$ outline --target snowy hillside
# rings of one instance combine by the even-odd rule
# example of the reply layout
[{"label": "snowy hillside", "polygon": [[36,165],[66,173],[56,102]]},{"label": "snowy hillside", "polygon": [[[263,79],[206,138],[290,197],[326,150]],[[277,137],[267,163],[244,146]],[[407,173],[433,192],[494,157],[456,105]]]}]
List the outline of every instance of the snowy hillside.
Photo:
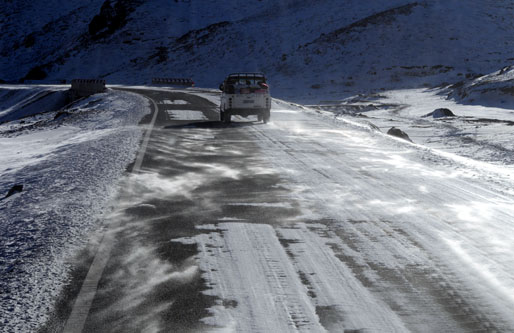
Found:
[{"label": "snowy hillside", "polygon": [[314,102],[321,98],[348,96],[365,88],[406,88],[437,85],[444,82],[453,83],[478,74],[487,74],[514,63],[514,42],[511,37],[514,33],[513,6],[511,1],[438,1],[434,0],[422,1],[395,0],[366,2],[356,0],[340,1],[335,0],[313,1],[288,0],[284,1],[166,1],[162,0],[142,1],[74,1],[63,3],[58,1],[42,2],[16,1],[3,6],[2,31],[8,31],[0,46],[0,79],[7,81],[40,78],[47,80],[70,79],[76,77],[103,77],[110,83],[147,83],[154,75],[193,77],[199,86],[215,87],[227,72],[246,70],[261,70],[268,74],[276,96]]},{"label": "snowy hillside", "polygon": [[449,88],[449,97],[455,99],[464,104],[475,104],[492,105],[503,108],[514,109],[514,66],[508,66],[497,71],[487,75],[481,76],[472,80],[461,82]]},{"label": "snowy hillside", "polygon": [[[141,136],[141,129],[136,125],[148,111],[145,99],[136,95],[113,91],[83,99],[64,110],[49,112],[54,107],[53,99],[36,98],[44,93],[58,96],[65,91],[60,87],[2,86],[0,93],[0,111],[0,129],[0,234],[0,292],[1,296],[0,311],[2,332],[23,332],[34,331],[46,314],[68,278],[71,263],[69,258],[70,254],[83,248],[89,239],[89,233],[98,229],[99,218],[108,212],[108,202],[116,192],[116,185],[128,164],[133,161]],[[14,185],[23,186],[21,191],[12,191],[13,195],[5,196]],[[11,120],[2,124],[2,118]],[[4,109],[9,103],[15,106]]]}]

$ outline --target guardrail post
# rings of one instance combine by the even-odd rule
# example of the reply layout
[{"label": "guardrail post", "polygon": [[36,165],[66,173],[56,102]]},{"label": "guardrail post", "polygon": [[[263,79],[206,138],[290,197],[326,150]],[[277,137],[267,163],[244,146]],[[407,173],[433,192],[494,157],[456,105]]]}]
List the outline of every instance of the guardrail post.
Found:
[{"label": "guardrail post", "polygon": [[90,96],[90,95],[103,92],[106,90],[106,81],[102,79],[73,79],[71,82],[71,89],[73,93],[80,97]]},{"label": "guardrail post", "polygon": [[190,78],[152,78],[152,84],[167,84],[179,86],[194,87],[194,83],[192,79]]}]

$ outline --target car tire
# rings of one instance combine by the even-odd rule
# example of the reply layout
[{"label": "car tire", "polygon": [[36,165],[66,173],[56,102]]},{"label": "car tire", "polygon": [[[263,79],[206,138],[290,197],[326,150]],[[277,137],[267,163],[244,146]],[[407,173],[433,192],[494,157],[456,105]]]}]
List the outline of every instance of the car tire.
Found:
[{"label": "car tire", "polygon": [[264,113],[262,118],[263,122],[264,123],[268,123],[270,120],[270,110],[266,110]]},{"label": "car tire", "polygon": [[224,112],[223,119],[224,123],[228,124],[229,123],[231,122],[231,114],[227,112]]}]

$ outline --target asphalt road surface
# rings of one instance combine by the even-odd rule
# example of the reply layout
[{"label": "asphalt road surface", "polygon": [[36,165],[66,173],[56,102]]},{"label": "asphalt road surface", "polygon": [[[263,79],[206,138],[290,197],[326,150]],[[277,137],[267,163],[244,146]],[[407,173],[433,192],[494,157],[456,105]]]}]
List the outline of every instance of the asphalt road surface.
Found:
[{"label": "asphalt road surface", "polygon": [[[314,331],[349,332],[488,332],[513,330],[509,301],[497,296],[477,274],[473,275],[471,265],[455,244],[464,244],[462,250],[485,258],[494,250],[456,221],[456,212],[439,208],[445,203],[465,204],[479,199],[494,202],[501,198],[476,182],[458,176],[443,180],[440,171],[424,153],[390,143],[380,147],[380,139],[350,126],[346,128],[310,114],[275,106],[268,125],[249,119],[237,119],[230,125],[219,123],[214,92],[172,92],[131,89],[151,99],[154,110],[140,125],[147,127],[147,135],[142,144],[142,151],[121,182],[119,197],[105,223],[105,230],[91,249],[85,250],[73,275],[74,281],[66,291],[45,330],[79,332],[186,332],[241,331],[264,332]],[[496,219],[512,219],[508,213],[494,211]]]}]

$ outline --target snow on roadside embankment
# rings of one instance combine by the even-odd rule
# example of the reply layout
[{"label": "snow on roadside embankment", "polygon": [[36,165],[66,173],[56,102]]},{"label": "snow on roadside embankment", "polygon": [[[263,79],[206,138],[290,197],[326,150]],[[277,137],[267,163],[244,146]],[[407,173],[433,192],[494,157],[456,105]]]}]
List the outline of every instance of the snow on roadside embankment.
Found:
[{"label": "snow on roadside embankment", "polygon": [[[48,112],[9,122],[0,125],[0,189],[2,198],[14,184],[23,185],[23,191],[0,200],[0,310],[1,324],[7,331],[16,332],[32,331],[45,320],[47,314],[66,279],[70,267],[69,258],[87,242],[86,235],[97,227],[99,219],[114,194],[115,184],[127,167],[134,159],[141,136],[141,130],[137,125],[148,109],[146,101],[137,95],[115,91],[110,91],[83,99],[63,112]],[[44,104],[40,104],[42,111],[47,111]]]},{"label": "snow on roadside embankment", "polygon": [[[386,91],[374,94],[354,96],[343,100],[311,106],[329,117],[336,118],[342,121],[357,123],[368,128],[372,127],[385,133],[392,127],[400,128],[407,133],[414,143],[443,152],[495,165],[508,166],[514,163],[514,149],[512,129],[514,122],[514,100],[512,95],[503,94],[501,90],[495,88],[497,84],[488,85],[484,83],[481,88],[487,93],[474,92],[475,99],[473,104],[469,104],[469,100],[462,100],[451,94],[448,98],[446,89],[410,89]],[[436,109],[448,109],[454,116],[439,117],[431,115]],[[489,102],[490,96],[502,94],[505,103],[499,108],[500,98],[494,103]],[[502,82],[503,90],[507,89],[508,83]]]},{"label": "snow on roadside embankment", "polygon": [[489,74],[474,79],[468,82],[462,82],[451,87],[454,91],[450,91],[449,96],[455,98],[456,100],[465,104],[485,104],[502,108],[514,108],[514,66],[511,65]]},{"label": "snow on roadside embankment", "polygon": [[20,119],[34,114],[41,113],[41,107],[44,106],[45,111],[51,111],[60,109],[71,102],[69,90],[69,86],[61,85],[40,85],[36,86],[30,85],[5,85],[0,88],[0,123]]}]

